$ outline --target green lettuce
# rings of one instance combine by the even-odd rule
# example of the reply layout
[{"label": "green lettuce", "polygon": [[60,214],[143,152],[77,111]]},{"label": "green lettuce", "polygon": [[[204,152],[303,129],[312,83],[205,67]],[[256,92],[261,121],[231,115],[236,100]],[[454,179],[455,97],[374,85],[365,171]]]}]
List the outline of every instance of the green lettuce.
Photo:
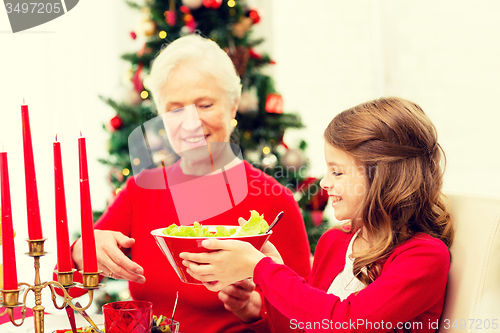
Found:
[{"label": "green lettuce", "polygon": [[162,233],[169,236],[192,237],[223,237],[256,235],[264,233],[269,227],[268,223],[264,219],[264,215],[259,215],[258,211],[252,210],[250,218],[240,229],[238,232],[236,227],[216,226],[216,232],[211,232],[208,227],[204,227],[198,222],[194,222],[194,226],[180,226],[173,224],[163,230]]}]

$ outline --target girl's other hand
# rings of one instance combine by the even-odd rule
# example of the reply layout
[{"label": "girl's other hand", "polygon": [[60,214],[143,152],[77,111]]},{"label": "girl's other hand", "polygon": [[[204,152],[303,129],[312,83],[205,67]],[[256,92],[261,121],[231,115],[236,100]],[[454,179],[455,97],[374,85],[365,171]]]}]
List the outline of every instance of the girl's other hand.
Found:
[{"label": "girl's other hand", "polygon": [[235,240],[204,239],[201,245],[208,249],[217,251],[208,253],[190,253],[184,252],[180,254],[180,258],[185,260],[181,263],[186,266],[188,273],[198,280],[204,282],[204,284],[210,291],[219,291],[229,285],[253,276],[253,271],[257,263],[266,256],[256,249],[249,243]]},{"label": "girl's other hand", "polygon": [[244,322],[249,323],[260,319],[260,313],[262,306],[262,299],[258,292],[255,291],[255,285],[251,279],[246,279],[241,281],[240,281],[226,287],[221,290],[218,295],[219,299],[223,302],[225,308],[232,312]]},{"label": "girl's other hand", "polygon": [[[266,241],[261,250],[261,252],[265,255],[269,257],[275,262],[279,264],[284,264],[283,260],[281,256],[274,245],[268,241]],[[248,222],[243,218],[240,217],[238,220],[240,226],[244,226],[243,225]]]},{"label": "girl's other hand", "polygon": [[[118,279],[125,279],[134,282],[141,283],[145,283],[144,271],[142,267],[128,258],[122,251],[121,248],[129,248],[134,245],[135,240],[124,235],[120,232],[101,230],[95,230],[96,251],[97,253],[98,269],[102,271],[102,275]],[[72,257],[75,263],[77,269],[81,270],[83,268],[82,247],[81,237],[75,244],[73,248]]]},{"label": "girl's other hand", "polygon": [[281,256],[276,248],[271,242],[267,241],[263,246],[261,250],[262,253],[266,256],[271,258],[275,263],[280,264],[284,264],[284,262]]}]

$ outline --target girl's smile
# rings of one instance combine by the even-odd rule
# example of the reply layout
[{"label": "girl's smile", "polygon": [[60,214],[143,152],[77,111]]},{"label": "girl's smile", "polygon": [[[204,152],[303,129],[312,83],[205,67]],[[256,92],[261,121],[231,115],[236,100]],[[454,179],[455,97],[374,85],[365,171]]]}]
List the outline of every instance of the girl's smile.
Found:
[{"label": "girl's smile", "polygon": [[339,196],[332,195],[330,196],[329,196],[332,201],[332,205],[333,205],[338,202],[342,200],[343,199]]},{"label": "girl's smile", "polygon": [[321,187],[327,191],[330,199],[334,208],[336,219],[340,221],[357,218],[361,208],[361,204],[369,187],[366,173],[363,167],[359,166],[354,158],[344,151],[333,146],[325,142],[325,158],[327,165],[327,173],[320,183]]}]

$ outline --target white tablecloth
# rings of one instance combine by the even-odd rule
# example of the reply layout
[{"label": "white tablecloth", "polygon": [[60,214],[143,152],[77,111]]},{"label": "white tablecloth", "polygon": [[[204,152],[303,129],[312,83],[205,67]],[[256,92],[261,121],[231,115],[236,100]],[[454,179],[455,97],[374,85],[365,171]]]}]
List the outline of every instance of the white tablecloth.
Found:
[{"label": "white tablecloth", "polygon": [[[61,329],[71,329],[68,319],[66,315],[54,315],[46,314],[44,318],[45,325],[44,333],[51,333],[56,330]],[[0,325],[0,333],[34,333],[34,322],[33,317],[27,317],[22,326],[16,327],[10,322]],[[86,320],[77,313],[75,311],[75,316],[77,328],[80,327],[90,326]],[[94,315],[96,314],[90,316],[99,328],[104,327],[104,319],[103,315]],[[19,323],[19,320],[15,321]]]}]

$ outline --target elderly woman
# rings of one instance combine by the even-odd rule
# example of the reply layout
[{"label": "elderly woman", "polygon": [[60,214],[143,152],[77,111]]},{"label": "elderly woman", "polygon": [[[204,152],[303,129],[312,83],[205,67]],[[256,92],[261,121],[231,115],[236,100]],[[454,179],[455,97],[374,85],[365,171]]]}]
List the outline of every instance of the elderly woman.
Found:
[{"label": "elderly woman", "polygon": [[[176,291],[180,293],[175,317],[181,324],[182,332],[239,332],[260,331],[258,323],[246,323],[260,311],[264,311],[260,295],[252,281],[244,280],[228,287],[217,294],[209,291],[203,286],[182,283],[151,237],[150,231],[173,224],[189,225],[196,221],[206,225],[238,225],[239,217],[248,218],[251,210],[256,210],[270,222],[281,210],[286,214],[274,230],[271,239],[282,255],[285,263],[300,275],[307,278],[310,271],[309,248],[304,226],[298,206],[289,190],[270,177],[235,156],[229,141],[233,127],[230,122],[236,115],[241,89],[240,80],[228,55],[214,42],[196,35],[190,35],[176,40],[163,50],[155,60],[151,72],[149,86],[153,94],[159,116],[164,124],[171,147],[180,158],[176,163],[163,169],[148,170],[148,175],[154,179],[157,175],[166,175],[166,189],[154,189],[145,185],[140,176],[132,177],[97,223],[95,233],[99,268],[106,276],[128,280],[132,298],[154,302],[154,314],[167,316],[172,312]],[[73,258],[78,269],[82,267],[82,249],[80,239],[73,248]]]}]

